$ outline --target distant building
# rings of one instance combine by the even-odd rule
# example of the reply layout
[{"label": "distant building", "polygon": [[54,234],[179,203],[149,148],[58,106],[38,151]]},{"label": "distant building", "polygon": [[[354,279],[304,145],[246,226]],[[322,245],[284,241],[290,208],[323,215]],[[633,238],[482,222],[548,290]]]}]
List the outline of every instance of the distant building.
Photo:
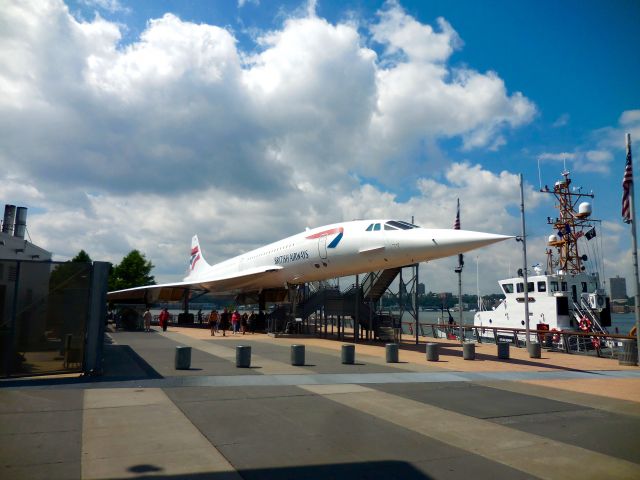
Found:
[{"label": "distant building", "polygon": [[626,279],[618,276],[617,277],[609,279],[610,297],[613,300],[627,300]]},{"label": "distant building", "polygon": [[5,205],[5,209],[0,236],[0,260],[24,260],[51,261],[52,253],[37,246],[25,239],[27,211],[26,207],[17,207],[13,205]]},{"label": "distant building", "polygon": [[421,295],[425,295],[426,290],[425,288],[425,284],[423,283],[418,283],[418,294]]}]

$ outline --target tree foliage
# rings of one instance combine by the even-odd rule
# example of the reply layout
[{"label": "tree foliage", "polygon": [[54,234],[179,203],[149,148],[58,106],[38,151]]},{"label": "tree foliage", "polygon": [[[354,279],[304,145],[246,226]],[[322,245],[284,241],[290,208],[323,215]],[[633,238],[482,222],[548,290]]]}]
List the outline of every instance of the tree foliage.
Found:
[{"label": "tree foliage", "polygon": [[152,285],[156,283],[153,275],[149,275],[154,266],[151,262],[146,259],[145,255],[137,250],[133,250],[124,257],[120,263],[111,269],[109,277],[109,290],[111,291],[148,285]]},{"label": "tree foliage", "polygon": [[92,260],[88,253],[81,249],[78,253],[71,261],[72,262],[92,262]]}]

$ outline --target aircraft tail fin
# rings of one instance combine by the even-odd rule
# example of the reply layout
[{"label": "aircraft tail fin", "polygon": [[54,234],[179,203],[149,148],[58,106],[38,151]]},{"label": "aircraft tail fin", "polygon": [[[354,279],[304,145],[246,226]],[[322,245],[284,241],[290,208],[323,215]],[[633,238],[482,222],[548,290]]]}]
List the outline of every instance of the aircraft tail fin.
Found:
[{"label": "aircraft tail fin", "polygon": [[205,260],[202,253],[197,235],[192,236],[191,248],[189,266],[189,273],[188,277],[197,277],[200,273],[208,268],[209,264]]}]

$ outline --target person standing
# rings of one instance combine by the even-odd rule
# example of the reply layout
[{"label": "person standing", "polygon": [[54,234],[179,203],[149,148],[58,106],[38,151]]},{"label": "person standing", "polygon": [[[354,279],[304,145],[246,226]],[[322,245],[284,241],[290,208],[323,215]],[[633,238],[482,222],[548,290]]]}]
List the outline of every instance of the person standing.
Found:
[{"label": "person standing", "polygon": [[250,332],[253,334],[255,333],[255,327],[257,319],[257,317],[254,310],[249,316],[247,321],[247,325]]},{"label": "person standing", "polygon": [[146,332],[150,332],[151,321],[152,319],[152,315],[148,307],[147,307],[143,315],[144,327],[144,331]]},{"label": "person standing", "polygon": [[169,314],[167,309],[165,306],[161,312],[159,316],[159,321],[162,328],[163,332],[166,332],[167,330],[169,319]]},{"label": "person standing", "polygon": [[226,336],[226,330],[228,327],[229,318],[229,314],[227,308],[225,307],[222,314],[221,313],[219,324],[219,328],[223,328],[222,329],[223,336]]},{"label": "person standing", "polygon": [[244,312],[241,317],[241,329],[242,335],[245,335],[247,329],[248,319],[248,313],[246,312]]},{"label": "person standing", "polygon": [[240,320],[240,316],[239,313],[236,308],[236,310],[232,313],[231,318],[233,333],[234,336],[237,332],[238,334],[238,329]]},{"label": "person standing", "polygon": [[215,336],[215,332],[218,328],[218,312],[214,309],[210,312],[208,323],[209,321],[209,327],[211,332],[211,336]]}]

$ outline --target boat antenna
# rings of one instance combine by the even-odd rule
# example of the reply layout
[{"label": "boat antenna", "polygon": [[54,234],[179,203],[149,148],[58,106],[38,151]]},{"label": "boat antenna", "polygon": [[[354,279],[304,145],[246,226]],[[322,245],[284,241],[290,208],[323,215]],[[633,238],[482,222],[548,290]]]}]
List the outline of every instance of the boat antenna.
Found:
[{"label": "boat antenna", "polygon": [[542,191],[541,171],[540,164],[540,157],[538,157],[537,160],[538,167],[539,179],[539,190]]}]

